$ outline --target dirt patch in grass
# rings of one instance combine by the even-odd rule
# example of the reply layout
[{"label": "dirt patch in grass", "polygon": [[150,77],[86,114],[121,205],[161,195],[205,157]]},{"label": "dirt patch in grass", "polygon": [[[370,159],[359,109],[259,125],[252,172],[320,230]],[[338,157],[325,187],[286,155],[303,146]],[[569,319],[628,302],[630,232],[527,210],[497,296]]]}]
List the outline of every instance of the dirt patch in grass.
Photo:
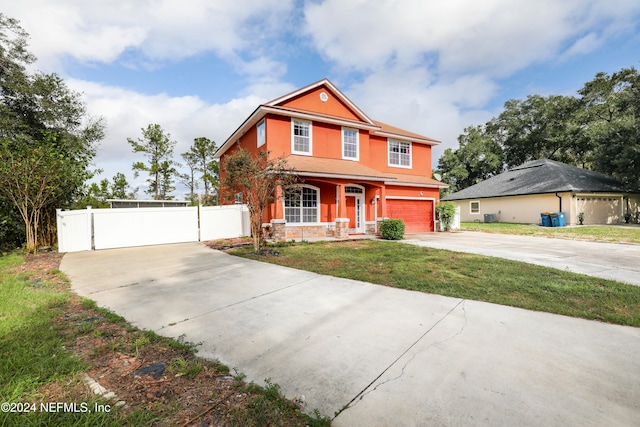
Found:
[{"label": "dirt patch in grass", "polygon": [[229,249],[235,247],[247,246],[253,244],[253,239],[250,237],[239,237],[237,238],[219,239],[202,242],[207,246],[213,249],[224,250]]},{"label": "dirt patch in grass", "polygon": [[[94,303],[71,293],[70,301],[62,307],[54,322],[62,337],[65,348],[83,361],[87,368],[84,372],[50,382],[38,388],[29,400],[33,402],[88,402],[97,397],[88,383],[85,374],[114,396],[100,400],[117,409],[117,416],[124,420],[133,413],[143,411],[150,413],[146,415],[144,425],[165,426],[212,426],[261,425],[251,420],[256,418],[255,409],[257,400],[264,408],[265,398],[261,388],[244,383],[242,375],[231,373],[224,365],[196,357],[193,351],[197,345],[179,340],[169,340],[148,331],[142,331],[130,325],[117,315],[96,307]],[[13,268],[14,272],[26,274],[30,281],[39,280],[47,283],[47,291],[55,290],[68,291],[68,284],[58,269],[62,256],[55,253],[26,256],[24,263]],[[283,399],[265,407],[271,412],[256,415],[269,425],[291,426],[318,425],[329,425],[328,419],[316,424],[309,421],[294,403]],[[140,370],[154,366],[158,368],[152,372],[140,374]]]}]

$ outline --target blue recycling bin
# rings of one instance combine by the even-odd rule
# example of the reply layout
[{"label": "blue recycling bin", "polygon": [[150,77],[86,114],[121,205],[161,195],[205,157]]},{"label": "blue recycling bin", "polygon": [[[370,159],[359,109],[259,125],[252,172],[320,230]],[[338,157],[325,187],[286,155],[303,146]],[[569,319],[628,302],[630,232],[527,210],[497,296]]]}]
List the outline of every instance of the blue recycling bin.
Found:
[{"label": "blue recycling bin", "polygon": [[564,227],[565,225],[565,213],[563,212],[555,212],[550,214],[551,224],[552,227]]},{"label": "blue recycling bin", "polygon": [[544,227],[551,227],[552,225],[551,216],[550,214],[542,213],[541,214],[541,225]]}]

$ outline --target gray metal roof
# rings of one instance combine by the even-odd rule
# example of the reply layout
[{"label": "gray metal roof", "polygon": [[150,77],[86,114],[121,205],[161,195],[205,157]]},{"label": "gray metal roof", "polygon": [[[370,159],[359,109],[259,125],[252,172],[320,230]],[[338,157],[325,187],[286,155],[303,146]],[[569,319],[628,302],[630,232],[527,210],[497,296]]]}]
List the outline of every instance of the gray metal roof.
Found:
[{"label": "gray metal roof", "polygon": [[546,159],[542,159],[528,162],[474,185],[452,194],[442,200],[446,201],[524,195],[564,192],[625,193],[622,183],[614,177],[572,166],[559,162]]}]

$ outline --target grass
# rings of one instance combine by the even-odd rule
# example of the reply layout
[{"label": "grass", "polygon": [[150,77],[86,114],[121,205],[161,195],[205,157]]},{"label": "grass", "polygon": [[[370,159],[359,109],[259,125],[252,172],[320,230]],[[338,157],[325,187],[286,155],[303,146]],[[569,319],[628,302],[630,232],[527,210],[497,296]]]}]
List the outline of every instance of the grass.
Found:
[{"label": "grass", "polygon": [[[129,426],[174,425],[166,419],[177,412],[183,404],[176,401],[154,407],[143,407],[138,401],[128,401],[126,409],[113,406],[115,402],[93,397],[80,377],[89,367],[87,362],[67,349],[76,340],[87,337],[109,339],[108,343],[95,347],[89,357],[97,358],[116,351],[134,356],[150,347],[153,354],[164,348],[176,350],[181,355],[173,359],[167,371],[174,376],[186,377],[199,385],[202,371],[213,372],[217,375],[229,374],[229,368],[217,362],[198,358],[194,355],[197,344],[185,341],[183,336],[176,340],[162,337],[150,331],[141,331],[130,325],[120,316],[96,306],[94,301],[85,299],[75,304],[88,311],[81,317],[73,317],[74,321],[87,319],[71,328],[60,326],[70,324],[64,313],[74,295],[70,292],[66,278],[58,271],[49,272],[58,278],[55,283],[31,280],[27,274],[15,274],[10,268],[25,262],[18,254],[0,256],[0,403],[13,403],[22,408],[22,413],[0,411],[0,426]],[[266,387],[247,384],[240,378],[234,382],[230,393],[248,395],[246,405],[235,407],[229,419],[230,425],[329,426],[331,421],[317,413],[314,418],[303,414],[297,405],[283,397],[278,386],[268,381]],[[41,410],[40,402],[46,405],[52,403],[75,404],[76,412],[60,409],[54,413]],[[203,403],[217,407],[230,396],[220,396],[217,402],[215,390],[210,400]],[[110,412],[95,411],[96,405],[109,406]],[[121,328],[102,328],[106,325],[121,325]]]},{"label": "grass", "polygon": [[626,226],[599,226],[551,227],[543,227],[535,225],[508,223],[481,223],[467,222],[461,224],[461,229],[469,231],[479,231],[493,233],[525,235],[542,236],[557,238],[575,239],[599,241],[629,243],[640,244],[640,227]]},{"label": "grass", "polygon": [[505,305],[624,325],[640,326],[640,287],[515,261],[421,247],[401,243],[375,240],[363,240],[347,242],[323,242],[280,246],[278,256],[255,256],[250,248],[231,249],[232,254],[313,272],[400,288],[460,298],[483,301]]}]

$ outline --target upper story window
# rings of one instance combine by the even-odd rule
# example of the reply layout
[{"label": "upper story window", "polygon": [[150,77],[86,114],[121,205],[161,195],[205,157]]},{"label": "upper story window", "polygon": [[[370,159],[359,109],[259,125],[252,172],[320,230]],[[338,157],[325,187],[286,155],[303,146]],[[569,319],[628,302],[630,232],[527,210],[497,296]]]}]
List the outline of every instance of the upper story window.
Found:
[{"label": "upper story window", "polygon": [[312,155],[312,127],[311,122],[302,120],[292,119],[292,153],[297,154]]},{"label": "upper story window", "polygon": [[403,142],[392,140],[388,140],[388,165],[396,167],[411,168],[412,164],[411,153],[411,142]]},{"label": "upper story window", "polygon": [[343,159],[358,160],[359,158],[359,133],[357,129],[346,128],[342,128],[342,155]]},{"label": "upper story window", "polygon": [[260,147],[266,143],[266,122],[264,118],[263,120],[258,123],[257,128],[257,147]]},{"label": "upper story window", "polygon": [[319,189],[309,186],[296,186],[284,189],[284,210],[285,220],[289,223],[314,223],[318,222],[319,214]]}]

